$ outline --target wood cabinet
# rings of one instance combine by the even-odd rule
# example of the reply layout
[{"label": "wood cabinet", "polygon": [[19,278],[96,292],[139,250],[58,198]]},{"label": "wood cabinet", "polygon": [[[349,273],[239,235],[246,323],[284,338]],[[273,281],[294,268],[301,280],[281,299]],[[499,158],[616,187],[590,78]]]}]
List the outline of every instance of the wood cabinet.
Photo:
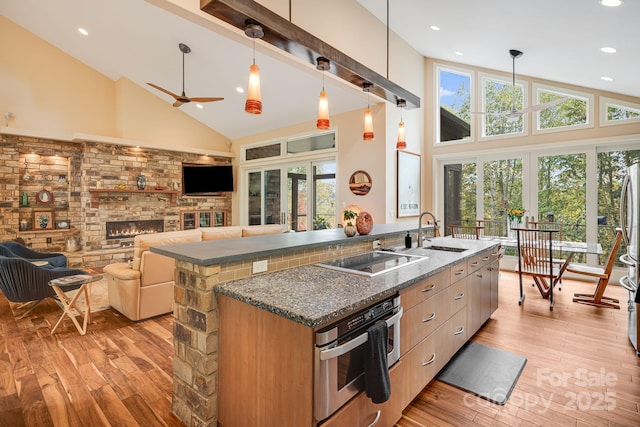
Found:
[{"label": "wood cabinet", "polygon": [[471,270],[467,280],[469,299],[467,325],[469,337],[473,336],[490,317],[493,312],[497,309],[498,301],[498,285],[499,263],[496,251],[485,251],[472,259],[468,260],[468,267],[472,264],[476,267]]},{"label": "wood cabinet", "polygon": [[181,230],[187,230],[202,227],[211,227],[226,226],[226,211],[204,210],[198,210],[196,211],[185,211],[181,212]]}]

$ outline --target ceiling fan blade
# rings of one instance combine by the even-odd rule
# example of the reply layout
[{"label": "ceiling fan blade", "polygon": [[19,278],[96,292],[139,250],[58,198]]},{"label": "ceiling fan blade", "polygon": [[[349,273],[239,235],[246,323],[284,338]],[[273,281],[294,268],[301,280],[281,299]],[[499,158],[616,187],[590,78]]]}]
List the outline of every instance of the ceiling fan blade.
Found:
[{"label": "ceiling fan blade", "polygon": [[160,91],[173,97],[173,98],[177,99],[180,97],[170,91],[163,88],[154,84],[150,83],[147,82],[148,85]]},{"label": "ceiling fan blade", "polygon": [[225,98],[219,97],[201,97],[197,98],[190,98],[191,101],[196,102],[211,102],[223,100]]},{"label": "ceiling fan blade", "polygon": [[176,100],[172,105],[174,107],[179,107],[184,104],[183,100],[177,99]]},{"label": "ceiling fan blade", "polygon": [[568,97],[561,97],[545,103],[535,105],[519,110],[519,112],[526,113],[531,112],[535,112],[543,110],[551,107],[565,101]]}]

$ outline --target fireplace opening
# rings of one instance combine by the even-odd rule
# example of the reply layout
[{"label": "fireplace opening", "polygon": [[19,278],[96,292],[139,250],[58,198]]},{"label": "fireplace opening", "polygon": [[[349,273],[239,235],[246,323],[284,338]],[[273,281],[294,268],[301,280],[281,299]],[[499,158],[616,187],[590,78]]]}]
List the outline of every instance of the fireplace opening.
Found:
[{"label": "fireplace opening", "polygon": [[164,231],[164,219],[160,219],[156,220],[124,221],[106,222],[106,239],[109,240],[116,239],[131,238],[141,234],[150,234],[162,232]]}]

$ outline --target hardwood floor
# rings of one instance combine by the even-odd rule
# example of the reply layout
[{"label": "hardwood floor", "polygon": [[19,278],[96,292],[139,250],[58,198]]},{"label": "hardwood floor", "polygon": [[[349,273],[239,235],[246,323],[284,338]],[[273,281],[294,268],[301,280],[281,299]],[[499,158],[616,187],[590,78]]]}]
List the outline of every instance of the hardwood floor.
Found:
[{"label": "hardwood floor", "polygon": [[[528,362],[507,404],[503,406],[491,404],[438,381],[433,381],[404,412],[398,427],[465,426],[640,426],[640,361],[628,341],[626,304],[619,310],[597,308],[571,303],[573,292],[591,292],[596,284],[564,280],[562,292],[557,292],[554,312],[549,312],[548,301],[542,299],[535,288],[526,287],[527,297],[522,307],[518,306],[517,275],[502,271],[500,281],[500,308],[474,337],[474,341],[527,356]],[[25,319],[17,320],[12,309],[16,308],[0,294],[0,426],[106,426],[110,425],[177,426],[181,424],[171,413],[172,373],[172,315],[134,323],[112,310],[95,313],[86,336],[80,336],[70,320],[66,319],[53,336],[49,333],[62,311],[53,301],[45,301]],[[628,294],[621,288],[611,285],[605,293],[626,303]]]},{"label": "hardwood floor", "polygon": [[548,300],[543,300],[535,287],[525,286],[526,298],[522,306],[518,306],[518,275],[502,271],[500,278],[500,293],[499,308],[472,340],[490,346],[526,356],[528,360],[524,370],[507,403],[503,406],[490,403],[439,381],[432,381],[405,411],[402,419],[396,425],[400,427],[463,426],[640,426],[640,361],[627,337],[627,307],[628,293],[620,286],[608,286],[606,295],[621,300],[621,310],[599,308],[573,303],[571,299],[575,292],[591,293],[596,284],[564,279],[562,292],[555,292],[555,306],[553,312],[549,310]]},{"label": "hardwood floor", "polygon": [[132,322],[111,309],[94,313],[86,335],[81,337],[68,317],[52,336],[50,332],[62,311],[52,299],[44,301],[28,316],[21,320],[16,319],[12,311],[18,304],[9,303],[0,293],[0,426],[107,426],[111,425],[134,426],[182,426],[171,412],[173,339],[172,332],[173,317],[168,315],[137,323]]}]

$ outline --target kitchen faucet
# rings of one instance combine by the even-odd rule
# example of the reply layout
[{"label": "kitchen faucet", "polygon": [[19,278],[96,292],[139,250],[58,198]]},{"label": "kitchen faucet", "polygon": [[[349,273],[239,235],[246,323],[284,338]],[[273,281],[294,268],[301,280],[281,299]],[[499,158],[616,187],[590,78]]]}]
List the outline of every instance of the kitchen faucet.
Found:
[{"label": "kitchen faucet", "polygon": [[434,237],[438,237],[439,235],[439,228],[436,217],[433,213],[429,211],[424,211],[426,212],[421,213],[419,217],[419,221],[417,237],[417,247],[421,247],[423,246],[422,239],[422,224],[423,216],[425,215],[429,215],[433,219],[434,227]]}]

